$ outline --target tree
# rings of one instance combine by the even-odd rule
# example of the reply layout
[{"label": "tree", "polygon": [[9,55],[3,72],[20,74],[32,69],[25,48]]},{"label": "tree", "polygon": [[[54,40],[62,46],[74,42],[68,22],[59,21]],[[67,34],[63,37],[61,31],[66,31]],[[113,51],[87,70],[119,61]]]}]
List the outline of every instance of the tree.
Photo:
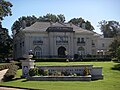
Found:
[{"label": "tree", "polygon": [[118,60],[120,61],[120,45],[117,49],[116,55]]},{"label": "tree", "polygon": [[12,5],[10,2],[4,0],[0,0],[0,18],[2,21],[3,17],[10,15],[12,15],[11,9]]},{"label": "tree", "polygon": [[7,16],[12,15],[11,9],[12,5],[10,2],[4,0],[0,0],[0,58],[3,58],[4,60],[4,58],[9,56],[11,54],[12,46],[12,40],[8,33],[8,30],[7,29],[2,27],[1,20],[3,20],[3,17]]},{"label": "tree", "polygon": [[13,41],[12,43],[12,38],[9,36],[8,31],[6,28],[0,28],[0,57],[4,59],[6,58],[4,57],[8,58],[6,57],[11,57],[12,55],[12,49],[13,43],[12,45]]},{"label": "tree", "polygon": [[73,23],[75,25],[80,27],[91,31],[95,29],[94,28],[89,21],[86,21],[80,17],[81,18],[74,18],[69,21],[69,23]]},{"label": "tree", "polygon": [[120,36],[116,36],[118,37],[114,37],[114,40],[110,46],[110,47],[109,51],[112,57],[116,58],[117,56],[117,50],[120,45]]},{"label": "tree", "polygon": [[66,22],[65,21],[65,16],[62,14],[58,15],[57,14],[58,21],[62,23]]},{"label": "tree", "polygon": [[99,25],[101,32],[103,32],[104,37],[107,38],[112,38],[116,36],[120,35],[120,26],[119,22],[115,21],[108,21],[102,20],[104,21],[100,21],[99,24]]},{"label": "tree", "polygon": [[36,22],[36,21],[41,22],[41,21],[44,22],[48,21],[49,22],[55,22],[53,23],[58,22],[64,23],[65,19],[64,15],[60,14],[61,15],[47,14],[43,16],[39,16],[39,18],[35,17],[34,15],[30,16],[23,16],[19,18],[18,17],[18,21],[17,19],[13,24],[11,28],[13,33],[15,30],[16,33],[20,31],[21,27],[22,29],[29,26],[30,26]]},{"label": "tree", "polygon": [[18,17],[18,21],[17,19],[13,24],[11,28],[13,33],[14,29],[16,32],[16,33],[20,31],[19,30],[22,28],[23,29],[26,27],[30,26],[36,22],[37,20],[37,16],[36,18],[33,14],[32,16],[23,16],[19,18]]}]

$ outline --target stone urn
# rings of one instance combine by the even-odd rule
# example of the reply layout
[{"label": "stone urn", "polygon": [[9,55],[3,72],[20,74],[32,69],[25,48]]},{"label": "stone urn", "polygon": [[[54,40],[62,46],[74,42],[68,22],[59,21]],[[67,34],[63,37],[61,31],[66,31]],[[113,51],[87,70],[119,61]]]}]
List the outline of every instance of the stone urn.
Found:
[{"label": "stone urn", "polygon": [[31,57],[32,59],[33,55],[25,55],[27,54],[23,55],[23,56],[27,61],[31,61]]}]

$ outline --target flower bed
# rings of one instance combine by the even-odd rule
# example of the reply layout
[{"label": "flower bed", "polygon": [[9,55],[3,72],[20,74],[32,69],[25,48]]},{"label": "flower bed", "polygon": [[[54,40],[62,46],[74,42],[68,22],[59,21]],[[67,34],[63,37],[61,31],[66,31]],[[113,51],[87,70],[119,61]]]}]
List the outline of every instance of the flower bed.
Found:
[{"label": "flower bed", "polygon": [[89,76],[29,76],[28,75],[27,80],[34,81],[91,81],[91,75],[87,75]]}]

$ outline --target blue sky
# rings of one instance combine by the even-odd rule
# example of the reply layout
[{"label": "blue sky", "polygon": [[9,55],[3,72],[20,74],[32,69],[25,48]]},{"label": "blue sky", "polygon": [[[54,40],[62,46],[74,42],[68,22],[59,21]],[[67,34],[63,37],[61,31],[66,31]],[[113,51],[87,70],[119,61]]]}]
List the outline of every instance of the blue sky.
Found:
[{"label": "blue sky", "polygon": [[20,17],[22,16],[35,15],[36,17],[46,15],[47,13],[58,14],[64,14],[65,18],[66,16],[66,21],[68,21],[73,18],[76,17],[76,18],[81,17],[86,20],[90,21],[91,23],[94,27],[96,32],[100,33],[100,29],[96,26],[98,26],[98,22],[102,20],[115,20],[119,22],[120,22],[120,0],[6,0],[9,1],[13,4],[12,11],[12,16],[5,17],[3,21],[2,22],[3,27],[8,28],[9,30],[10,35],[11,33],[11,27],[14,22]]}]

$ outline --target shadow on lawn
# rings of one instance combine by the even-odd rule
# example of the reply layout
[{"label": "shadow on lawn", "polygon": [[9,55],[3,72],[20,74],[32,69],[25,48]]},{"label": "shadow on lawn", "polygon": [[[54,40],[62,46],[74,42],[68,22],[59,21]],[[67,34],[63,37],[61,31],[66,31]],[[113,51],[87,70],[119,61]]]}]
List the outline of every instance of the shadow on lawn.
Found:
[{"label": "shadow on lawn", "polygon": [[116,70],[120,71],[120,64],[115,64],[117,65],[113,65],[115,66],[110,69],[115,70]]},{"label": "shadow on lawn", "polygon": [[15,79],[10,80],[12,79],[8,80],[5,80],[3,79],[4,82],[14,81],[22,79],[23,78],[13,78]]}]

